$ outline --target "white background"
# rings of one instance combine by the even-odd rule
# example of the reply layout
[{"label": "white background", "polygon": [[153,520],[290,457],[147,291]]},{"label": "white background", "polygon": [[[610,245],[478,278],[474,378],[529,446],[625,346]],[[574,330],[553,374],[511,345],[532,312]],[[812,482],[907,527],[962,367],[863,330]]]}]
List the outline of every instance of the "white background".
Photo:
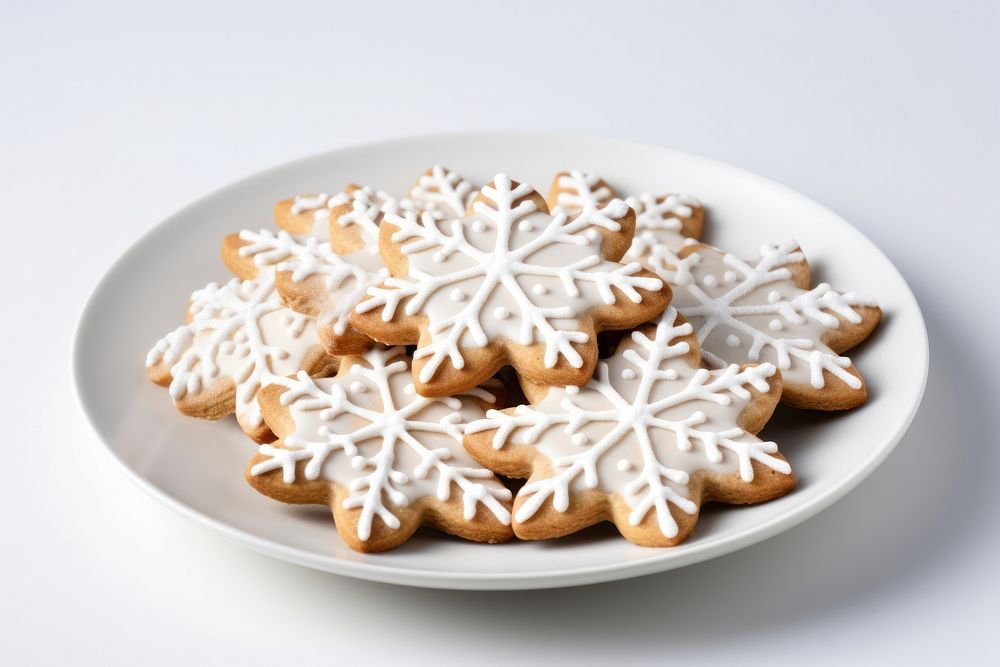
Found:
[{"label": "white background", "polygon": [[[1000,531],[1000,472],[997,338],[1000,151],[1000,12],[988,3],[675,3],[413,3],[386,5],[283,2],[278,10],[249,3],[58,3],[0,1],[0,212],[7,245],[0,268],[7,297],[2,326],[5,481],[0,486],[0,641],[7,664],[208,662],[340,664],[356,661],[589,662],[642,657],[663,662],[805,662],[811,664],[995,657]],[[873,239],[906,275],[924,310],[932,344],[930,377],[923,408],[893,456],[851,495],[812,520],[758,546],[694,567],[632,581],[565,590],[487,594],[425,591],[361,582],[314,572],[248,552],[162,508],[120,475],[86,423],[70,385],[70,342],[85,298],[116,257],[160,219],[211,190],[266,166],[330,148],[407,134],[474,129],[560,130],[658,143],[731,162],[785,183],[836,210]]]}]

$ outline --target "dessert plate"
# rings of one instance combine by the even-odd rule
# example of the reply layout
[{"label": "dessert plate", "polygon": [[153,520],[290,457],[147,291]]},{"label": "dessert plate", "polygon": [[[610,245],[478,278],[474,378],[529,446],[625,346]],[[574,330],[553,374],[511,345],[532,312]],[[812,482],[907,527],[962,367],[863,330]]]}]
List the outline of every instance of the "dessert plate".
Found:
[{"label": "dessert plate", "polygon": [[[354,577],[415,586],[469,589],[518,589],[568,586],[634,577],[689,565],[751,545],[808,519],[850,491],[885,459],[904,433],[920,403],[928,367],[928,342],[918,303],[898,271],[873,243],[840,217],[807,198],[769,180],[722,163],[660,147],[604,139],[521,133],[473,133],[414,137],[342,149],[293,162],[241,180],[194,203],[156,226],[125,253],[98,284],[83,313],[75,342],[74,367],[77,389],[91,423],[121,469],[151,495],[187,516],[255,550],[302,565]],[[274,202],[297,193],[340,190],[347,182],[365,183],[401,196],[421,172],[431,164],[445,164],[480,184],[500,170],[544,190],[556,170],[574,168],[599,172],[623,194],[672,191],[694,194],[708,206],[705,240],[745,256],[754,256],[761,243],[796,238],[812,262],[815,280],[876,295],[887,315],[875,335],[850,354],[871,388],[869,403],[849,413],[826,415],[781,408],[761,436],[776,441],[797,472],[799,486],[790,496],[751,507],[707,506],[692,538],[676,548],[654,549],[630,545],[608,527],[599,526],[560,540],[489,545],[469,543],[430,531],[421,532],[399,549],[378,555],[352,552],[340,539],[325,508],[284,506],[258,494],[243,481],[244,467],[256,448],[231,419],[213,424],[177,414],[165,390],[146,380],[143,361],[151,344],[181,321],[190,292],[210,281],[226,281],[230,276],[218,258],[220,241],[228,232],[271,227]]]}]

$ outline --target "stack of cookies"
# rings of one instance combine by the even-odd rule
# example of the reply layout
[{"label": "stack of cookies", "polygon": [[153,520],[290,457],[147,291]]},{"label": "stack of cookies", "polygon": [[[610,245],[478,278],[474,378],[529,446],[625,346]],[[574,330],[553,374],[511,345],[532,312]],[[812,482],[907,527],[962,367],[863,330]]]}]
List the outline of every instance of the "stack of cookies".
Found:
[{"label": "stack of cookies", "polygon": [[557,173],[546,195],[501,173],[480,189],[443,166],[428,169],[401,200],[366,186],[349,185],[339,194],[306,194],[276,205],[277,230],[242,231],[223,239],[222,258],[235,277],[224,285],[210,284],[192,294],[188,321],[156,343],[145,361],[150,378],[167,387],[179,411],[214,420],[232,414],[257,447],[244,474],[254,490],[284,503],[328,505],[342,539],[358,551],[383,551],[399,545],[424,524],[479,543],[559,537],[610,520],[627,540],[645,546],[674,546],[691,535],[703,502],[756,503],[787,494],[795,485],[791,466],[774,443],[756,438],[780,401],[797,408],[844,411],[867,400],[865,381],[843,352],[870,335],[882,313],[872,298],[812,283],[804,254],[793,242],[762,246],[758,258],[743,259],[698,241],[707,216],[697,198],[680,194],[641,194],[624,198],[599,176],[573,171]]}]

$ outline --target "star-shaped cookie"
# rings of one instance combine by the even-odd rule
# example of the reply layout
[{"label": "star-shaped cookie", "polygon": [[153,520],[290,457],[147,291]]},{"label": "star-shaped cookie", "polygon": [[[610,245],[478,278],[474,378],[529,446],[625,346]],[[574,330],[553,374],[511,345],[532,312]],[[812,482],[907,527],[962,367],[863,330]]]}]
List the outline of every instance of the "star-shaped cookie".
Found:
[{"label": "star-shaped cookie", "polygon": [[617,263],[628,248],[634,227],[634,214],[622,200],[614,200],[594,210],[572,214],[560,211],[550,214],[546,202],[532,187],[500,174],[477,194],[464,218],[439,220],[427,215],[385,213],[379,240],[382,256],[393,275],[380,286],[371,289],[350,318],[355,329],[386,344],[417,344],[414,360],[415,385],[421,395],[440,396],[476,386],[506,364],[513,365],[520,375],[546,385],[584,384],[592,374],[596,359],[596,333],[603,329],[625,329],[647,321],[661,312],[671,296],[665,283],[636,263]]},{"label": "star-shaped cookie", "polygon": [[465,423],[484,416],[486,407],[496,404],[498,387],[494,384],[444,398],[425,398],[414,392],[406,349],[377,346],[358,356],[344,357],[336,377],[316,380],[303,373],[291,384],[269,386],[261,392],[260,401],[266,420],[280,439],[272,445],[263,445],[248,467],[246,480],[261,493],[286,503],[327,505],[331,507],[338,531],[347,544],[359,551],[384,551],[405,542],[420,525],[430,525],[471,541],[498,542],[510,538],[510,492],[487,470],[477,465],[461,446]]},{"label": "star-shaped cookie", "polygon": [[565,535],[610,519],[628,540],[644,546],[671,546],[684,541],[693,530],[702,504],[712,500],[729,503],[754,503],[778,497],[795,487],[789,464],[777,451],[777,445],[754,437],[771,416],[781,391],[781,374],[773,365],[735,366],[713,371],[701,368],[694,330],[670,306],[655,326],[649,324],[630,334],[610,358],[602,361],[594,378],[583,387],[544,388],[527,384],[525,389],[531,404],[489,413],[466,428],[465,446],[477,461],[500,474],[528,479],[514,500],[513,526],[516,535],[524,539],[543,539]]}]

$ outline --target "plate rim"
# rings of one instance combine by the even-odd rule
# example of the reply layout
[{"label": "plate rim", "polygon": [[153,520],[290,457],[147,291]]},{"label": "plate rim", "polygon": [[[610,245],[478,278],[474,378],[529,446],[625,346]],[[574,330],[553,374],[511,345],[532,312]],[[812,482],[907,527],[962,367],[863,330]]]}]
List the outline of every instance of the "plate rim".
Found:
[{"label": "plate rim", "polygon": [[[668,571],[739,551],[792,528],[817,515],[856,488],[891,454],[908,430],[922,403],[928,378],[930,349],[926,325],[918,300],[899,269],[874,242],[844,218],[817,201],[781,183],[729,163],[661,145],[579,133],[502,131],[498,130],[410,134],[321,151],[249,173],[203,195],[156,223],[130,244],[104,272],[89,293],[77,321],[72,344],[72,374],[75,393],[91,430],[121,472],[148,495],[180,514],[256,552],[321,571],[372,581],[425,588],[472,590],[520,590],[564,587],[620,580]],[[579,141],[662,151],[687,160],[696,160],[773,189],[847,225],[874,249],[899,278],[913,306],[922,334],[919,339],[923,349],[921,381],[906,417],[888,443],[860,461],[854,471],[823,492],[786,513],[746,528],[721,543],[698,544],[679,556],[657,557],[642,560],[531,573],[463,573],[421,570],[321,556],[265,538],[258,537],[198,511],[142,477],[123,460],[100,431],[83,382],[83,336],[86,323],[92,318],[96,300],[117,270],[136,248],[189,211],[249,180],[267,176],[297,164],[336,157],[349,158],[349,153],[408,142],[507,138]]]}]

